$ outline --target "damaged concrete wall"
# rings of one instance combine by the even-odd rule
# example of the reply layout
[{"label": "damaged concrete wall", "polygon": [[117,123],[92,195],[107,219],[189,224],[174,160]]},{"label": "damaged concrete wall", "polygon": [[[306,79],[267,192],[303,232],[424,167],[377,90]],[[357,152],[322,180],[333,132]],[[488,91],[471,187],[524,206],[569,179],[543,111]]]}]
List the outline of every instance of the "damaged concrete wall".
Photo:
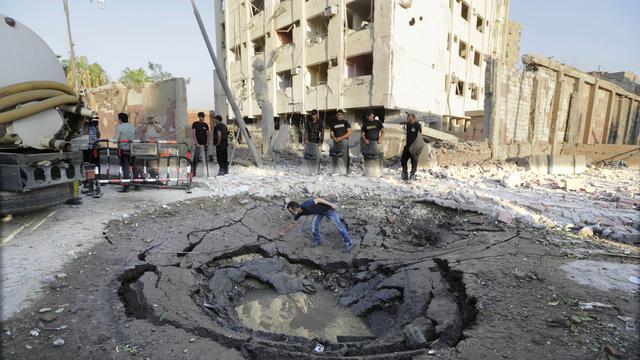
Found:
[{"label": "damaged concrete wall", "polygon": [[526,68],[522,71],[516,70],[494,60],[490,61],[485,79],[488,91],[485,106],[485,137],[491,143],[495,158],[505,158],[513,156],[524,156],[536,153],[558,154],[573,146],[583,144],[596,146],[602,144],[639,145],[640,113],[638,112],[640,97],[623,89],[612,83],[599,79],[570,67],[536,55],[526,55],[523,59]]},{"label": "damaged concrete wall", "polygon": [[[268,93],[276,115],[307,112],[314,108],[320,110],[382,108],[391,111],[408,110],[435,114],[441,118],[446,114],[463,117],[466,111],[483,109],[485,56],[503,56],[507,42],[508,0],[437,1],[339,0],[265,0],[262,7],[254,7],[250,1],[226,0],[223,7],[216,7],[218,49],[223,50],[228,79],[244,115],[258,118],[262,115],[254,92],[255,72],[251,65],[256,58],[262,58],[266,64],[273,56],[274,64],[265,69]],[[219,99],[215,106],[222,106],[223,100]]]},{"label": "damaged concrete wall", "polygon": [[90,108],[98,112],[100,120],[100,129],[102,138],[112,138],[115,134],[115,128],[120,124],[116,114],[122,112],[129,113],[129,123],[138,129],[144,125],[148,116],[153,116],[161,130],[157,138],[164,140],[176,140],[182,143],[189,138],[188,132],[186,86],[186,81],[182,78],[173,78],[153,83],[149,83],[139,86],[129,88],[119,82],[92,89],[87,90],[86,100]]}]

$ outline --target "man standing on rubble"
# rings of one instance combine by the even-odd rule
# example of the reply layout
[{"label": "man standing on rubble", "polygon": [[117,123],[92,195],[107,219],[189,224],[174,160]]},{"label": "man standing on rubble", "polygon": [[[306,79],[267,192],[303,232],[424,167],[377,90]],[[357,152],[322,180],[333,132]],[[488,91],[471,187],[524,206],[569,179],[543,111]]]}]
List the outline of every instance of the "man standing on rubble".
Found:
[{"label": "man standing on rubble", "polygon": [[371,111],[367,111],[366,118],[362,126],[362,141],[366,144],[370,144],[371,140],[377,142],[377,144],[381,144],[384,137],[384,127],[381,121],[374,118],[374,113]]},{"label": "man standing on rubble", "polygon": [[196,169],[201,156],[201,148],[204,147],[204,156],[206,156],[206,148],[209,135],[209,127],[205,120],[205,112],[197,112],[198,120],[192,124],[192,141],[194,145],[194,148],[192,160],[192,176],[195,177],[196,175]]},{"label": "man standing on rubble", "polygon": [[[418,160],[418,154],[412,153],[411,147],[418,138],[418,136],[422,136],[422,129],[421,124],[416,121],[416,116],[412,113],[407,113],[406,136],[406,142],[401,156],[402,174],[402,180],[406,180],[410,179],[415,180]],[[411,161],[411,173],[409,177],[407,171],[409,158]]]},{"label": "man standing on rubble", "polygon": [[216,148],[216,153],[217,161],[219,165],[219,175],[224,175],[228,174],[228,156],[227,152],[228,148],[228,130],[227,126],[223,122],[223,118],[219,115],[215,115],[215,124],[213,131],[214,135],[214,144]]},{"label": "man standing on rubble", "polygon": [[[118,116],[120,123],[116,129],[114,140],[118,145],[118,152],[120,159],[120,163],[122,170],[122,180],[130,180],[130,166],[134,160],[131,156],[130,147],[130,143],[135,137],[135,129],[128,122],[128,114],[124,113],[119,113]],[[123,187],[119,192],[128,192],[129,186],[126,182]]]},{"label": "man standing on rubble", "polygon": [[348,253],[352,249],[353,245],[352,241],[344,225],[341,223],[340,218],[336,210],[337,205],[321,198],[313,198],[305,200],[301,205],[292,200],[286,205],[286,209],[294,216],[294,220],[289,224],[287,228],[279,234],[284,237],[295,225],[297,221],[301,216],[314,215],[311,227],[313,239],[312,246],[321,246],[322,240],[319,231],[319,225],[322,219],[326,216],[335,225],[343,238],[344,243],[343,252]]},{"label": "man standing on rubble", "polygon": [[349,138],[352,133],[352,129],[350,123],[344,119],[344,110],[338,109],[336,116],[337,120],[331,125],[330,130],[330,136],[334,143],[332,148],[338,148],[343,149],[343,158],[345,163],[346,169],[347,174],[349,174],[350,160],[349,151]]}]

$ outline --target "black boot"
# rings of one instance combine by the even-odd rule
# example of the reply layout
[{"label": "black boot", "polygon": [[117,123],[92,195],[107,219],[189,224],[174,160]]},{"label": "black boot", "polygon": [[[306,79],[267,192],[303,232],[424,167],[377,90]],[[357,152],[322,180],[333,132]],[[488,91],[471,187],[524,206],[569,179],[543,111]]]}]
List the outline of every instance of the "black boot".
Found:
[{"label": "black boot", "polygon": [[408,180],[408,176],[406,171],[403,171],[401,176],[402,180],[406,180],[404,181]]},{"label": "black boot", "polygon": [[416,180],[416,172],[414,171],[412,171],[410,175],[410,179],[412,180]]}]

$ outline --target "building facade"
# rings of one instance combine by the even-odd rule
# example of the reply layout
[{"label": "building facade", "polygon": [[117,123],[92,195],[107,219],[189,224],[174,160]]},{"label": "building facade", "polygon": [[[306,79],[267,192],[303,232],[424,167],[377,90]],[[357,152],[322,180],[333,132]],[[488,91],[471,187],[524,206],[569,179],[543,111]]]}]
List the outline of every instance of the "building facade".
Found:
[{"label": "building facade", "polygon": [[[351,117],[358,117],[366,109],[372,109],[383,118],[397,115],[406,110],[441,117],[464,117],[466,111],[483,110],[486,58],[491,57],[505,61],[508,38],[508,0],[216,0],[216,18],[217,52],[223,60],[229,84],[244,115],[259,118],[262,113],[255,96],[267,96],[277,116],[287,118],[293,114],[305,114],[313,109],[329,113],[343,107]],[[254,61],[259,57],[265,65],[266,94],[256,94]],[[216,110],[223,115],[231,114],[221,86],[216,83]]]}]

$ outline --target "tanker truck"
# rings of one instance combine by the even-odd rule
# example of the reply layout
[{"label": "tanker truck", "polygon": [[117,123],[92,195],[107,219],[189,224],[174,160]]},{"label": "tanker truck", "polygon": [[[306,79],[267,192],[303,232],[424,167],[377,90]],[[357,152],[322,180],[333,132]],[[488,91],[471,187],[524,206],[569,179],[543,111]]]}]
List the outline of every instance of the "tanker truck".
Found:
[{"label": "tanker truck", "polygon": [[18,214],[45,208],[62,203],[71,198],[74,182],[84,180],[82,151],[88,144],[87,137],[78,135],[85,122],[96,115],[92,111],[84,107],[78,95],[66,85],[66,77],[58,58],[45,42],[29,28],[10,17],[0,14],[0,70],[0,214]]}]

